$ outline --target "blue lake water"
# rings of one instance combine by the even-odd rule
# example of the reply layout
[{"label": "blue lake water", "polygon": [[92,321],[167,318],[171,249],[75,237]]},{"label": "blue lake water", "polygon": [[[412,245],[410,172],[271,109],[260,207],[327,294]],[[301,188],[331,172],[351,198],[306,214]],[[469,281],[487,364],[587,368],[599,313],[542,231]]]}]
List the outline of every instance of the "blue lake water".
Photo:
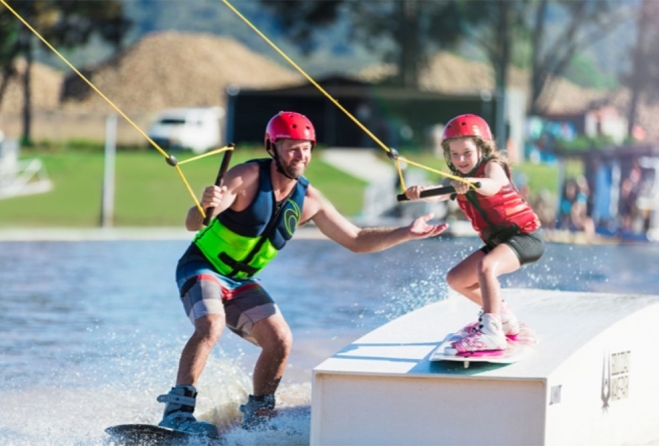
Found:
[{"label": "blue lake water", "polygon": [[[159,422],[163,406],[154,399],[173,385],[179,354],[192,329],[179,301],[173,278],[176,261],[189,242],[171,241],[57,242],[0,242],[0,445],[63,444],[79,445],[108,444],[102,429],[113,424]],[[448,269],[480,245],[476,238],[440,238],[404,244],[380,253],[356,255],[327,240],[294,240],[259,277],[286,316],[294,335],[294,349],[278,398],[282,411],[282,429],[267,437],[267,444],[309,444],[310,369],[343,346],[386,322],[448,295],[444,277]],[[549,243],[544,258],[503,279],[504,287],[550,289],[659,295],[659,245],[574,245]],[[215,349],[198,385],[200,392],[197,413],[224,428],[229,444],[263,444],[264,438],[231,427],[240,417],[237,407],[251,390],[250,372],[258,349],[227,332]]]}]

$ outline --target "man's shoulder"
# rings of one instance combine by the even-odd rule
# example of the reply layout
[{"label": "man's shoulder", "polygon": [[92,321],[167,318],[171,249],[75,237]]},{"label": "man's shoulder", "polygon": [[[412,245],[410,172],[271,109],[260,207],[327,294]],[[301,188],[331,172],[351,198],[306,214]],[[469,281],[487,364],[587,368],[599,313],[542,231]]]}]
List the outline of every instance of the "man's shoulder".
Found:
[{"label": "man's shoulder", "polygon": [[306,192],[306,196],[309,197],[318,197],[322,195],[318,190],[309,183],[307,185]]},{"label": "man's shoulder", "polygon": [[251,160],[238,164],[232,168],[236,173],[241,174],[258,174],[261,167],[261,163],[256,160]]},{"label": "man's shoulder", "polygon": [[260,173],[260,169],[258,164],[249,162],[241,163],[234,166],[227,172],[223,182],[230,188],[237,188],[243,191],[245,187],[251,187],[251,185],[255,184],[259,181]]},{"label": "man's shoulder", "polygon": [[333,206],[329,200],[321,191],[309,184],[306,190],[305,197],[305,205],[308,205],[310,209],[314,209],[318,210],[327,206]]}]

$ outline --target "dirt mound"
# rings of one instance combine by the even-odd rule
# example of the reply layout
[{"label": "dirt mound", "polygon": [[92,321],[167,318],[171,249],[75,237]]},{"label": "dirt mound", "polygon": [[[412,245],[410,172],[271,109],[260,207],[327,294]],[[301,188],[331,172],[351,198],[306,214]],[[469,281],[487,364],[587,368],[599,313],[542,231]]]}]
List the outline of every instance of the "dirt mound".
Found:
[{"label": "dirt mound", "polygon": [[[447,52],[440,52],[430,60],[429,68],[423,75],[421,80],[423,88],[446,93],[455,92],[473,92],[482,89],[493,91],[495,87],[495,74],[492,66],[488,63],[467,60]],[[562,78],[554,83],[554,93],[548,105],[547,112],[559,114],[583,111],[590,102],[603,96],[603,93],[595,90],[582,88]],[[511,67],[508,74],[509,78],[509,86],[522,92],[526,97],[530,97],[530,74],[525,70]]]},{"label": "dirt mound", "polygon": [[[194,34],[174,32],[164,32],[149,35],[98,67],[90,70],[91,82],[124,112],[151,112],[170,107],[224,105],[226,87],[231,84],[244,88],[272,88],[301,82],[302,77],[295,72],[279,65],[268,57],[258,54],[233,39],[217,37],[209,34]],[[96,92],[88,92],[83,100],[74,100],[71,96],[63,98],[65,107],[91,112],[109,111],[109,106]],[[79,94],[79,87],[71,89]],[[69,76],[68,82],[76,82]]]},{"label": "dirt mound", "polygon": [[[440,52],[430,59],[428,67],[421,75],[420,88],[424,90],[448,94],[473,94],[483,90],[494,91],[494,71],[489,63],[467,60],[449,52]],[[622,88],[616,91],[603,91],[579,87],[566,79],[558,78],[553,85],[547,109],[547,114],[567,114],[584,112],[592,105],[612,104],[623,118],[627,116],[630,94],[628,89]],[[638,110],[638,123],[645,129],[647,141],[659,141],[659,122],[655,118],[659,113],[659,104],[651,104],[641,101]],[[390,64],[378,64],[366,68],[358,74],[359,78],[366,81],[377,82],[396,73],[397,68]],[[528,71],[515,68],[511,68],[509,72],[510,85],[530,98],[530,80]]]},{"label": "dirt mound", "polygon": [[[495,72],[489,63],[469,60],[448,52],[440,52],[429,59],[428,68],[422,72],[420,80],[420,89],[447,94],[470,94],[477,93],[482,90],[493,91],[495,87]],[[583,111],[590,102],[605,95],[595,90],[582,88],[564,79],[559,79],[554,86],[556,91],[548,106],[548,112],[559,114]],[[521,91],[528,97],[530,96],[530,84],[529,75],[527,71],[511,67],[509,71],[509,85]],[[365,69],[360,72],[359,78],[370,81],[377,81],[396,73],[396,67],[392,65],[376,65]]]},{"label": "dirt mound", "polygon": [[[36,62],[32,64],[31,75],[31,93],[32,109],[35,111],[49,111],[55,109],[59,106],[60,92],[64,76],[61,72],[40,63]],[[10,81],[0,106],[0,113],[7,114],[18,114],[22,112],[24,103],[23,92],[23,84],[22,77],[27,65],[24,59],[18,59],[15,65],[18,75],[13,77]]]},{"label": "dirt mound", "polygon": [[[227,86],[234,84],[242,88],[275,88],[307,82],[298,73],[275,62],[277,55],[265,56],[255,52],[233,39],[206,34],[195,34],[175,32],[163,32],[148,35],[111,59],[95,67],[81,70],[95,86],[123,111],[132,115],[136,113],[150,114],[164,108],[190,106],[225,105],[225,91]],[[103,115],[111,110],[110,106],[72,72],[63,73],[39,63],[34,63],[32,71],[32,105],[35,112],[59,111]],[[470,93],[494,89],[494,73],[489,63],[467,60],[449,52],[441,52],[430,59],[428,69],[421,74],[420,86],[422,90],[451,94]],[[629,93],[625,88],[615,93],[581,88],[563,78],[554,83],[555,91],[548,105],[548,112],[554,114],[577,113],[586,110],[590,104],[609,100],[619,111],[622,116],[626,116]],[[2,115],[19,115],[23,106],[22,80],[15,78],[10,82],[0,108]],[[650,141],[659,140],[659,123],[654,118],[659,112],[659,105],[640,104],[638,118]],[[393,65],[377,64],[362,70],[358,76],[361,80],[376,82],[395,74],[396,69]],[[529,96],[529,73],[512,67],[509,73],[510,84]],[[20,74],[25,71],[25,61],[19,60],[16,66]]]}]

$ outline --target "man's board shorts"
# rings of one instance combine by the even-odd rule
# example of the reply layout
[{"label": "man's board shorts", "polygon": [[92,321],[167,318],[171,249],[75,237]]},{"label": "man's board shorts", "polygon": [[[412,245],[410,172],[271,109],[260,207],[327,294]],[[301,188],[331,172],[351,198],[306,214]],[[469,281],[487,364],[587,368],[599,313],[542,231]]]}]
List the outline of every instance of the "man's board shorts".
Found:
[{"label": "man's board shorts", "polygon": [[487,254],[500,244],[504,244],[510,247],[516,255],[521,265],[532,263],[540,259],[544,252],[544,247],[545,243],[542,229],[538,229],[531,233],[527,234],[519,232],[509,237],[498,243],[489,243],[480,250]]},{"label": "man's board shorts", "polygon": [[252,328],[255,323],[272,315],[281,314],[279,309],[266,291],[253,279],[244,279],[238,280],[229,278],[218,273],[193,243],[179,261],[176,270],[176,280],[182,302],[187,316],[193,324],[200,317],[211,314],[221,315],[225,317],[226,325],[229,329],[246,340],[258,345],[252,334]]}]

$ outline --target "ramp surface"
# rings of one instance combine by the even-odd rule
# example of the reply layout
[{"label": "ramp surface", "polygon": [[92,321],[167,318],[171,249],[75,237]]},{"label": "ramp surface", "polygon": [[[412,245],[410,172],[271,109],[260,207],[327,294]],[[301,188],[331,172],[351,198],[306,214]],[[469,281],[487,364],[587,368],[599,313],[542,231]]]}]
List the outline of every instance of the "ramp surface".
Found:
[{"label": "ramp surface", "polygon": [[464,297],[454,296],[410,313],[375,330],[342,349],[313,370],[311,444],[550,444],[555,445],[645,443],[659,439],[659,427],[653,426],[651,414],[659,409],[659,387],[655,377],[659,364],[655,343],[647,334],[659,316],[659,296],[505,289],[505,297],[520,319],[535,330],[539,344],[530,356],[514,364],[472,364],[466,370],[461,363],[431,362],[428,357],[446,336],[476,319],[478,308]]}]

